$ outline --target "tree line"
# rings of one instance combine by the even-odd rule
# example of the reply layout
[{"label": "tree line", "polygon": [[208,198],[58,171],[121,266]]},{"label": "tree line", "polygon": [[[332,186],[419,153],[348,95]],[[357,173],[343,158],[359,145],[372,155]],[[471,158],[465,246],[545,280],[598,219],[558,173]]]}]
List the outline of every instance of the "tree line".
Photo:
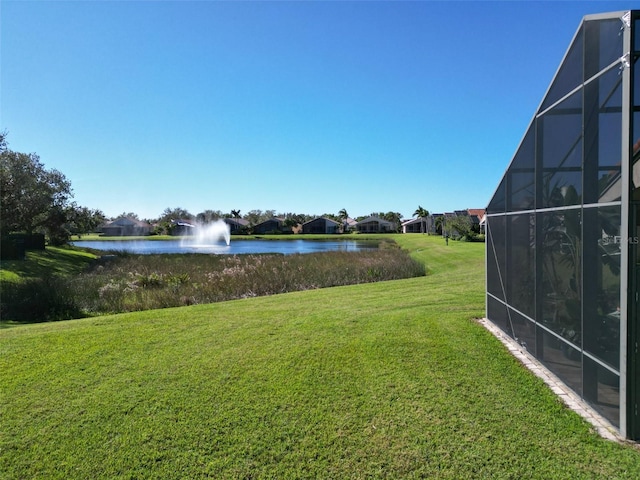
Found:
[{"label": "tree line", "polygon": [[[11,233],[44,234],[49,244],[60,245],[68,242],[71,236],[95,231],[110,219],[101,210],[84,207],[73,201],[73,193],[70,181],[58,169],[47,170],[37,154],[16,152],[8,147],[6,132],[0,132],[0,236],[5,237]],[[274,210],[251,210],[243,214],[240,210],[232,210],[228,213],[209,209],[194,215],[183,207],[165,209],[157,219],[140,219],[135,212],[124,212],[117,217],[127,217],[143,221],[156,226],[155,234],[171,233],[173,220],[189,220],[204,225],[220,219],[231,218],[246,220],[248,228],[274,217],[282,218],[284,227],[294,227],[321,216],[343,224],[350,217],[346,209],[341,209],[337,214],[329,213],[318,215],[289,212],[279,213]],[[440,216],[435,219],[435,233],[446,235],[454,231],[460,236],[472,239],[477,235],[478,226],[465,216],[449,217]],[[393,223],[399,228],[404,216],[398,212],[373,212],[368,215],[355,217],[356,222],[373,215]],[[427,209],[419,205],[412,215],[420,219],[422,232],[427,233],[427,219],[430,215]]]},{"label": "tree line", "polygon": [[[100,209],[92,209],[79,205],[73,201],[73,192],[70,182],[63,173],[55,169],[47,169],[37,154],[16,152],[8,147],[6,131],[0,133],[0,236],[4,237],[13,233],[36,234],[44,234],[51,245],[60,245],[68,242],[71,236],[95,231],[110,219]],[[341,223],[350,218],[346,209],[341,209],[337,214],[329,213],[318,215],[291,212],[279,213],[274,210],[251,210],[243,214],[240,210],[232,210],[227,213],[217,210],[206,210],[195,215],[183,208],[166,208],[156,219],[142,219],[134,212],[124,212],[115,218],[124,216],[156,225],[156,233],[170,233],[172,221],[180,219],[193,221],[202,224],[207,224],[219,219],[229,218],[242,219],[252,226],[274,217],[282,218],[285,227],[294,227],[320,216],[328,218]],[[404,216],[398,212],[373,212],[369,215],[353,218],[358,221],[371,216],[376,216],[394,223],[399,227]]]},{"label": "tree line", "polygon": [[[221,219],[244,219],[249,227],[257,225],[262,222],[274,218],[282,218],[284,227],[295,227],[318,217],[324,217],[343,224],[350,217],[346,209],[341,209],[337,214],[327,213],[320,215],[289,212],[279,212],[271,209],[265,210],[255,209],[242,214],[241,210],[232,210],[228,213],[217,210],[206,210],[195,215],[182,207],[166,208],[158,218],[150,219],[142,219],[134,212],[124,212],[115,218],[126,217],[142,221],[156,226],[155,233],[161,234],[170,233],[172,220],[186,220],[205,225]],[[356,222],[371,216],[376,216],[399,225],[403,217],[399,212],[388,212],[374,212],[369,215],[353,218]]]}]

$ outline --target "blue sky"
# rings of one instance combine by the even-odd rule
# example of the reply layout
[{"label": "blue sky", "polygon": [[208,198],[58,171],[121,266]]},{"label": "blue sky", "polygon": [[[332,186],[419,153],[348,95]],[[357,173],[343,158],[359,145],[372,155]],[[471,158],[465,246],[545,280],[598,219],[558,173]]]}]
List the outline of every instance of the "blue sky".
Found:
[{"label": "blue sky", "polygon": [[562,1],[417,1],[411,2],[323,1],[224,1],[1,1],[0,6],[0,129],[9,131],[8,142],[12,150],[38,153],[46,167],[60,170],[71,182],[77,204],[100,209],[111,217],[131,210],[143,218],[156,218],[167,208],[183,207],[195,215],[205,210],[269,210],[311,214],[336,213],[344,207],[354,217],[380,211],[396,211],[409,219],[419,205],[433,212],[485,207],[518,145],[584,14],[640,8],[638,2]]}]

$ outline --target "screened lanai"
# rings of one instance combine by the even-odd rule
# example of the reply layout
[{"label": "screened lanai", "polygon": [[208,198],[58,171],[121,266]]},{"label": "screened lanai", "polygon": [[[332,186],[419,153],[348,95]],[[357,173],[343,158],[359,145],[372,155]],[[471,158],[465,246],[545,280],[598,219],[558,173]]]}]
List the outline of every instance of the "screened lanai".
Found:
[{"label": "screened lanai", "polygon": [[640,425],[637,405],[640,399],[638,376],[638,286],[640,282],[640,213],[636,213],[640,200],[640,148],[640,34],[640,10],[587,16],[583,19],[566,53],[487,208],[486,227],[486,316],[554,373],[625,436],[634,439],[640,438]]}]

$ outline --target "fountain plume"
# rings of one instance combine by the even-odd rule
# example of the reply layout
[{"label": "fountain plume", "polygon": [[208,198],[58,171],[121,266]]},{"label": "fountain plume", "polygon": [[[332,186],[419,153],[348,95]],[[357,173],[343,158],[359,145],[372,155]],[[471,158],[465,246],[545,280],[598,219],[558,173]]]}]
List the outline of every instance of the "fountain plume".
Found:
[{"label": "fountain plume", "polygon": [[193,247],[204,246],[210,246],[223,240],[228,247],[230,244],[230,228],[228,224],[222,220],[215,220],[217,221],[204,225],[195,225],[193,235],[183,241],[183,243]]}]

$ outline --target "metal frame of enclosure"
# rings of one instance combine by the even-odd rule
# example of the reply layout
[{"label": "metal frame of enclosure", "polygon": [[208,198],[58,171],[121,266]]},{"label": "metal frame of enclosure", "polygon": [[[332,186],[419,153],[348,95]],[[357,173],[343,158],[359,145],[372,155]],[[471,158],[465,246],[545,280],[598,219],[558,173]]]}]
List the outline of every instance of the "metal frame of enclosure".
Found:
[{"label": "metal frame of enclosure", "polygon": [[585,16],[487,208],[486,235],[486,317],[518,342],[605,418],[626,438],[640,440],[640,418],[638,414],[640,399],[640,356],[637,351],[640,338],[638,294],[640,287],[640,52],[640,10]]}]

